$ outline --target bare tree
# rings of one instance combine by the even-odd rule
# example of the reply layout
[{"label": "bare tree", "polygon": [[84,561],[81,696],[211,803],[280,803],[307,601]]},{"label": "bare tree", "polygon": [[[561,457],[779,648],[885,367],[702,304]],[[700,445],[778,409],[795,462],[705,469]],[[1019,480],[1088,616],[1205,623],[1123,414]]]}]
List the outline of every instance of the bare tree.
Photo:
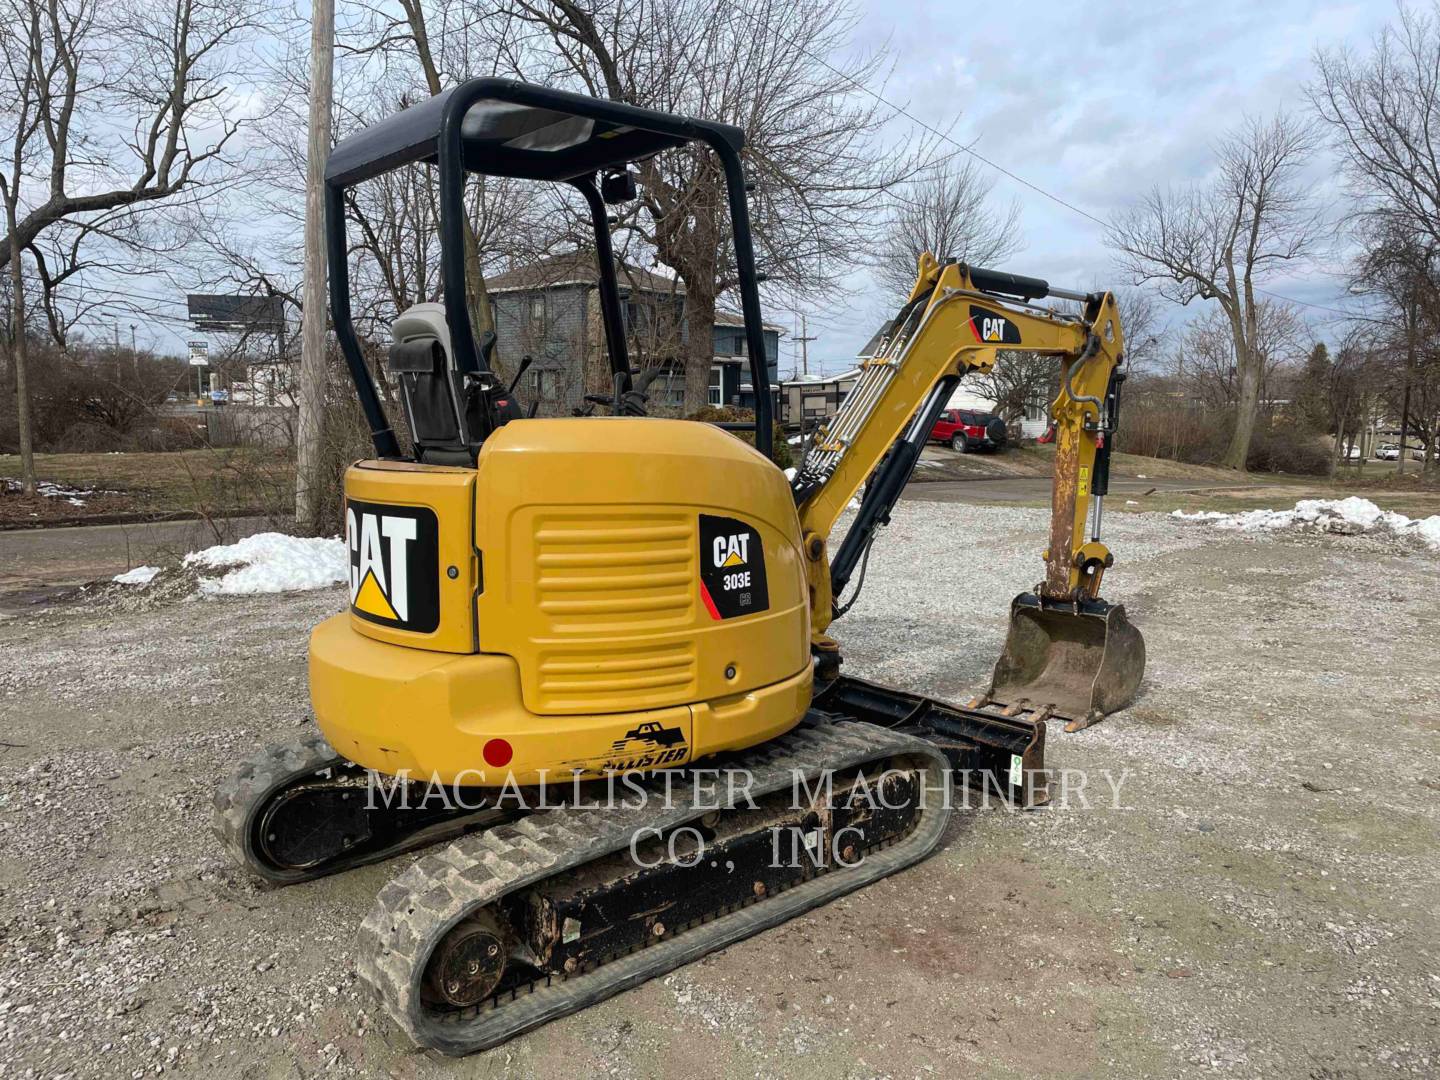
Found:
[{"label": "bare tree", "polygon": [[[1026,352],[1015,352],[1002,354],[991,373],[976,380],[978,391],[996,402],[996,411],[1006,420],[1016,420],[1037,407],[1046,409],[1059,389],[1059,369],[1053,356]],[[1116,292],[1125,339],[1126,371],[1147,371],[1158,362],[1161,339],[1158,305],[1150,292],[1136,288],[1126,288]],[[1061,301],[1054,306],[1060,311],[1078,314],[1082,305]]]},{"label": "bare tree", "polygon": [[[1191,322],[1184,331],[1181,344],[1185,361],[1179,379],[1190,395],[1203,401],[1214,413],[1238,408],[1244,392],[1244,380],[1230,323],[1222,308],[1211,308]],[[1257,402],[1268,407],[1274,406],[1282,369],[1300,363],[1312,343],[1307,325],[1293,306],[1263,297],[1257,307],[1251,347],[1258,371]]]},{"label": "bare tree", "polygon": [[1279,268],[1307,257],[1318,242],[1322,223],[1298,173],[1316,144],[1315,134],[1307,125],[1283,114],[1269,121],[1250,120],[1217,145],[1217,175],[1213,181],[1180,190],[1154,189],[1133,208],[1115,218],[1108,238],[1137,283],[1153,283],[1163,297],[1183,305],[1195,299],[1215,300],[1228,327],[1237,369],[1236,424],[1222,464],[1244,471],[1259,401],[1265,360],[1259,344],[1261,300],[1257,300],[1256,286]]},{"label": "bare tree", "polygon": [[[488,28],[494,11],[466,0],[404,0],[398,5],[341,7],[336,49],[334,135],[340,139],[470,76],[494,73],[497,46]],[[308,85],[304,50],[295,44],[267,63],[263,82],[274,103],[272,120],[251,137],[252,156],[246,166],[258,180],[222,214],[213,214],[200,226],[204,255],[195,268],[206,281],[248,294],[280,296],[298,312],[302,274],[301,232],[306,156],[303,136]],[[440,291],[438,197],[434,168],[415,164],[381,175],[345,191],[349,229],[351,302],[356,328],[367,351],[398,313],[413,304],[437,299]],[[476,331],[492,327],[493,316],[484,291],[484,275],[545,250],[562,232],[569,211],[556,213],[537,196],[534,185],[508,179],[470,177],[466,190],[467,295]],[[347,389],[344,378],[328,380],[328,389]],[[256,238],[256,221],[265,223],[265,234]],[[382,395],[391,389],[384,378],[378,380]]]},{"label": "bare tree", "polygon": [[876,274],[879,283],[890,293],[906,296],[914,284],[918,258],[925,251],[947,258],[956,258],[978,266],[991,267],[1016,253],[1022,246],[1019,228],[1019,205],[1013,201],[1007,206],[995,206],[991,197],[994,181],[986,177],[974,161],[956,154],[939,162],[893,192],[893,203],[877,249]]},{"label": "bare tree", "polygon": [[[538,81],[567,83],[589,93],[634,104],[737,124],[747,131],[746,165],[757,186],[751,202],[756,251],[772,292],[799,298],[833,293],[839,268],[848,267],[881,215],[888,190],[916,175],[916,156],[903,149],[881,154],[874,142],[884,115],[858,88],[881,77],[882,55],[842,64],[814,59],[839,55],[849,43],[857,17],[847,0],[752,0],[744,5],[714,4],[709,0],[503,0],[510,17],[523,28],[509,33],[516,74]],[[719,162],[704,148],[692,144],[639,163],[640,199],[619,216],[619,228],[633,233],[684,281],[686,298],[685,409],[691,413],[705,404],[713,355],[712,332],[717,300],[737,285]]]},{"label": "bare tree", "polygon": [[1141,288],[1129,287],[1114,290],[1121,318],[1125,347],[1124,358],[1128,369],[1133,372],[1152,370],[1161,360],[1165,333],[1159,304],[1154,293]]},{"label": "bare tree", "polygon": [[1353,326],[1347,333],[1338,350],[1330,372],[1329,390],[1335,415],[1335,462],[1355,456],[1363,465],[1364,455],[1368,450],[1367,435],[1371,423],[1378,382],[1376,375],[1376,354],[1369,345],[1369,330]]},{"label": "bare tree", "polygon": [[[36,54],[40,35],[40,13],[32,7],[29,23],[4,26],[5,57],[10,120],[13,126],[2,190],[5,205],[7,236],[13,238],[18,233],[20,188],[36,155],[33,144],[41,125],[42,80],[47,76],[46,66]],[[11,311],[9,324],[10,368],[17,397],[18,439],[22,470],[22,493],[33,496],[36,484],[33,455],[25,305],[26,285],[19,243],[8,244],[8,262]]]},{"label": "bare tree", "polygon": [[1406,227],[1425,234],[1431,244],[1440,244],[1440,148],[1436,145],[1435,119],[1440,110],[1440,6],[1432,6],[1428,15],[1400,6],[1398,25],[1387,27],[1377,34],[1366,57],[1344,47],[1315,54],[1317,78],[1306,90],[1315,111],[1330,130],[1361,212],[1399,218]]},{"label": "bare tree", "polygon": [[229,47],[257,22],[252,0],[169,0],[163,6],[138,0],[4,0],[0,10],[0,98],[5,99],[6,162],[0,185],[7,220],[0,251],[10,268],[12,306],[10,353],[17,398],[23,483],[31,491],[34,481],[26,366],[26,319],[23,253],[62,222],[93,221],[96,215],[166,201],[203,184],[208,165],[218,161],[243,121],[219,105],[227,89]]},{"label": "bare tree", "polygon": [[[434,170],[415,164],[375,178],[346,191],[347,211],[355,226],[352,276],[356,323],[362,334],[376,335],[401,311],[412,304],[438,298],[441,287],[438,192]],[[543,202],[535,196],[533,185],[507,178],[490,177],[486,184],[469,184],[466,190],[466,234],[467,280],[537,257],[549,246],[554,234],[544,226]],[[482,281],[466,291],[475,330],[494,329],[494,313]],[[483,321],[476,318],[477,311],[484,311]]]},{"label": "bare tree", "polygon": [[185,242],[174,230],[152,227],[151,218],[130,205],[77,218],[64,218],[40,234],[26,250],[34,265],[38,309],[43,312],[50,338],[63,349],[68,348],[74,329],[81,324],[128,307],[132,301],[95,286],[95,274],[133,275],[154,271],[176,255]]},{"label": "bare tree", "polygon": [[[442,41],[438,49],[432,41],[429,26],[432,16],[423,0],[399,0],[400,15],[393,17],[380,8],[364,34],[370,41],[353,49],[360,55],[372,50],[392,59],[402,59],[418,68],[428,95],[439,95],[447,85],[480,74],[493,74],[495,62],[492,50],[455,49],[450,32],[455,25],[466,27],[464,5],[443,2],[433,5],[442,30]],[[477,335],[494,329],[493,314],[489,306],[484,273],[486,239],[492,239],[499,225],[494,210],[512,206],[509,197],[515,186],[505,179],[476,176],[466,181],[471,194],[470,205],[476,212],[463,223],[466,263],[466,297],[473,330]],[[472,4],[471,19],[485,12],[486,4]],[[491,57],[489,64],[481,68],[485,57]]]},{"label": "bare tree", "polygon": [[1017,423],[1031,408],[1048,406],[1058,387],[1058,369],[1053,356],[1027,352],[1004,352],[990,374],[976,378],[976,387],[982,395],[995,401],[995,412],[1008,422]]},{"label": "bare tree", "polygon": [[1432,330],[1431,314],[1437,307],[1437,272],[1440,268],[1440,244],[1402,224],[1399,216],[1379,215],[1366,218],[1359,231],[1364,245],[1352,276],[1352,287],[1376,297],[1382,302],[1384,315],[1372,331],[1371,344],[1385,355],[1395,393],[1394,414],[1399,416],[1401,450],[1396,463],[1396,472],[1403,475],[1407,462],[1406,446],[1412,431],[1411,399],[1419,368],[1425,335]]}]

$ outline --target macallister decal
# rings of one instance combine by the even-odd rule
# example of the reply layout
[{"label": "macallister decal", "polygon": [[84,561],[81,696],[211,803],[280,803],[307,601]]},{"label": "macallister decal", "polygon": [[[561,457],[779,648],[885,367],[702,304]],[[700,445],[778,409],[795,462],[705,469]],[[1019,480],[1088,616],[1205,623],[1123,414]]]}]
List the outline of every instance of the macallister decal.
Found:
[{"label": "macallister decal", "polygon": [[1021,344],[1021,336],[1018,326],[1003,315],[977,305],[971,305],[970,310],[970,326],[977,342],[984,344]]},{"label": "macallister decal", "polygon": [[439,622],[438,524],[435,513],[429,508],[385,505],[349,499],[346,509],[346,538],[350,564],[350,600],[352,613],[372,623],[422,633],[434,632]]},{"label": "macallister decal", "polygon": [[683,761],[688,754],[688,748],[683,729],[679,727],[666,727],[657,721],[642,723],[626,732],[624,737],[613,741],[611,759],[604,764],[604,770],[615,771],[661,767]]},{"label": "macallister decal", "polygon": [[701,514],[699,518],[700,591],[702,599],[712,619],[723,620],[765,611],[769,608],[768,587],[763,547],[758,530],[736,518]]},{"label": "macallister decal", "polygon": [[668,727],[658,721],[647,721],[625,731],[623,736],[613,741],[608,753],[596,757],[571,759],[565,763],[568,767],[589,773],[600,773],[658,769],[683,763],[690,753],[683,727]]}]

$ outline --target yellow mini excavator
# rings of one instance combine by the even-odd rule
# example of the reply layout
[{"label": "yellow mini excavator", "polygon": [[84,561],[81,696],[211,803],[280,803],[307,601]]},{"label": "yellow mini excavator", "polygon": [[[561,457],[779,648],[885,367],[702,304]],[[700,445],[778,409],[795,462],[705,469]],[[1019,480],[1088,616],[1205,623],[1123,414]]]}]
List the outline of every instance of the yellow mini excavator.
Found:
[{"label": "yellow mini excavator", "polygon": [[[1021,806],[1043,802],[1045,719],[1084,725],[1132,698],[1144,667],[1141,637],[1097,592],[1112,559],[1099,536],[1110,444],[1118,412],[1124,338],[1112,295],[1064,293],[1040,281],[922,257],[914,290],[837,415],[813,435],[792,481],[771,462],[772,408],[738,128],[504,80],[479,78],[405,110],[339,143],[328,162],[326,200],[332,319],[376,448],[345,474],[350,609],[315,628],[309,654],[311,698],[321,734],[257,753],[215,795],[219,837],[248,869],[276,885],[305,881],[443,841],[387,883],[361,928],[358,967],[388,1012],[416,1043],[455,1055],[484,1048],[817,906],[927,856],[941,838],[955,777],[992,785]],[[988,692],[962,708],[840,674],[840,646],[827,631],[911,474],[935,420],[964,374],[989,371],[1006,349],[1053,355],[1059,364],[1054,512],[1042,584],[1015,600],[1010,636]],[[754,447],[714,425],[646,416],[642,378],[631,370],[606,208],[636,198],[633,164],[690,142],[709,147],[724,174],[755,400]],[[591,400],[610,415],[545,420],[524,415],[492,366],[493,336],[477,342],[468,318],[463,227],[467,173],[571,184],[589,208],[599,271],[599,314],[614,390]],[[437,170],[444,302],[415,304],[395,319],[384,379],[408,417],[409,453],[392,430],[350,314],[344,193],[355,184],[421,162]],[[832,560],[828,538],[862,486],[865,493]],[[974,573],[985,552],[965,549],[953,570]],[[1071,314],[1034,304],[1048,296],[1077,301]]]}]

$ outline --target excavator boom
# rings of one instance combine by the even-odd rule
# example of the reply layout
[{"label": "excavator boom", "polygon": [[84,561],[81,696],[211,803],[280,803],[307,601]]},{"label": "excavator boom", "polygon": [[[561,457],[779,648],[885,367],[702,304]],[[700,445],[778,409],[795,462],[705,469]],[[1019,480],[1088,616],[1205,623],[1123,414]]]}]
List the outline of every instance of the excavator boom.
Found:
[{"label": "excavator boom", "polygon": [[[1120,607],[1100,600],[1100,583],[1114,559],[1100,537],[1113,434],[1118,420],[1125,340],[1118,308],[1111,293],[1081,294],[1053,288],[1041,280],[942,262],[926,252],[919,260],[917,282],[877,355],[862,362],[862,375],[833,419],[815,430],[793,484],[804,533],[812,600],[812,646],[824,669],[838,668],[838,646],[825,630],[844,609],[837,601],[908,481],[936,418],[964,375],[990,373],[1003,352],[1026,352],[1056,357],[1060,389],[1051,409],[1057,434],[1044,581],[1014,600],[1007,643],[986,696],[971,704],[1032,713],[1036,720],[1060,716],[1073,731],[1130,702],[1143,674],[1145,644]],[[828,539],[843,511],[868,478],[866,497],[833,560],[827,558]],[[1080,302],[1081,312],[1069,315],[1032,304],[1045,296]]]}]

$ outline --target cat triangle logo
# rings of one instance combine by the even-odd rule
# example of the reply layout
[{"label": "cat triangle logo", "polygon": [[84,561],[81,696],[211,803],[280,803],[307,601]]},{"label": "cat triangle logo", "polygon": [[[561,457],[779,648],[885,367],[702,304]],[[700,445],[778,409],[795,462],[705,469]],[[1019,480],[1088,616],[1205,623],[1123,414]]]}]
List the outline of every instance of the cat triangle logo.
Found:
[{"label": "cat triangle logo", "polygon": [[745,565],[738,552],[732,551],[721,565],[727,567]]},{"label": "cat triangle logo", "polygon": [[[353,618],[413,633],[430,634],[438,628],[440,613],[438,551],[438,522],[434,511],[427,507],[391,506],[346,499],[346,545],[350,554],[348,590]],[[449,567],[449,581],[458,581],[459,567]]]},{"label": "cat triangle logo", "polygon": [[368,570],[352,604],[356,609],[386,620],[402,621],[382,591],[373,571]]}]

